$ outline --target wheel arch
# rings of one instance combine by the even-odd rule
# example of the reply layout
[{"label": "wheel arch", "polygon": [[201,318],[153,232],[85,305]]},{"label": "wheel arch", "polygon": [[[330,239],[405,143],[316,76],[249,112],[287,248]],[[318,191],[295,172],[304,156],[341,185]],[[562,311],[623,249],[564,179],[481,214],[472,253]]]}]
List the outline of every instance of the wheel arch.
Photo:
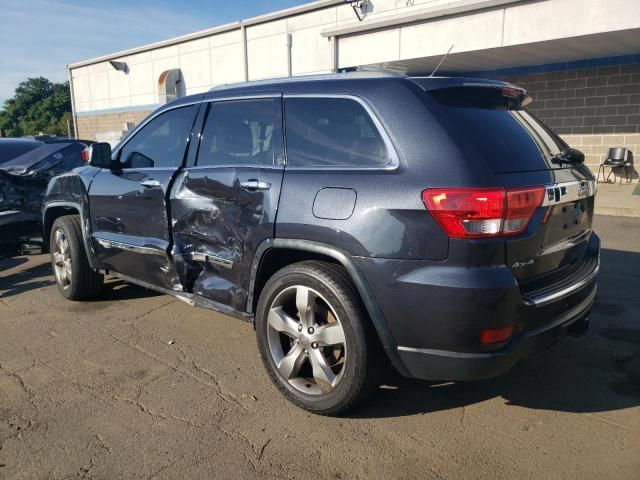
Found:
[{"label": "wheel arch", "polygon": [[348,253],[327,244],[307,240],[278,238],[265,240],[257,249],[251,268],[251,278],[247,306],[247,311],[253,314],[261,291],[271,275],[284,266],[306,260],[320,260],[338,264],[344,267],[354,284],[365,307],[382,345],[394,367],[403,375],[408,374],[398,354],[397,347],[382,311],[362,272],[358,269]]},{"label": "wheel arch", "polygon": [[60,203],[56,204],[46,205],[43,212],[42,228],[43,232],[43,243],[48,250],[50,248],[49,241],[54,221],[63,216],[69,215],[82,214],[77,206],[69,203]]},{"label": "wheel arch", "polygon": [[74,202],[64,201],[56,201],[47,203],[43,206],[42,221],[43,243],[47,251],[50,247],[49,240],[54,222],[60,217],[68,215],[78,215],[80,218],[80,222],[82,229],[82,238],[90,267],[96,269],[103,268],[96,256],[89,238],[90,232],[88,222],[84,210],[80,204]]}]

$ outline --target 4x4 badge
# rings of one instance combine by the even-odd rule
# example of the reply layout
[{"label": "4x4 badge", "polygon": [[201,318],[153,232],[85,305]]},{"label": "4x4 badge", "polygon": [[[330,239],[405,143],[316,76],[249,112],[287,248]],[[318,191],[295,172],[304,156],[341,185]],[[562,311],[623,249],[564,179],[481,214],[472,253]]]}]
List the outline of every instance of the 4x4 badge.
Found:
[{"label": "4x4 badge", "polygon": [[590,187],[589,183],[585,181],[581,182],[580,183],[578,189],[578,197],[582,198],[587,196],[589,195]]},{"label": "4x4 badge", "polygon": [[530,260],[518,262],[515,262],[512,266],[513,269],[520,268],[525,266],[532,265],[536,262],[535,261],[534,259],[530,259]]}]

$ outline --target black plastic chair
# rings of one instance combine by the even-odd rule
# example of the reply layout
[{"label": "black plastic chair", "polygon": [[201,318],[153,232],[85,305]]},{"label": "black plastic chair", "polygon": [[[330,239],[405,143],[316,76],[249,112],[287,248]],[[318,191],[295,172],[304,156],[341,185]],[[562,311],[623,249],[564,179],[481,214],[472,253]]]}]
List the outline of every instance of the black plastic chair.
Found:
[{"label": "black plastic chair", "polygon": [[[606,157],[600,164],[597,178],[598,183],[601,172],[605,183],[609,183],[609,179],[612,173],[614,174],[614,184],[615,182],[615,175],[620,175],[620,184],[622,184],[622,177],[625,175],[626,183],[630,183],[632,179],[629,174],[633,174],[635,170],[634,171],[633,153],[628,149],[620,147],[613,148],[610,148]],[[605,170],[606,166],[610,168],[609,174],[605,176]]]}]

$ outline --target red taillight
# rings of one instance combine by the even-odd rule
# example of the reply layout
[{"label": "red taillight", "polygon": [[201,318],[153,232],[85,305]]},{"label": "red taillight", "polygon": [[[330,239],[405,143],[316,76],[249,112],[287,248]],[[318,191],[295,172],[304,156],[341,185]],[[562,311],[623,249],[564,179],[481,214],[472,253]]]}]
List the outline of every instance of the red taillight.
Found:
[{"label": "red taillight", "polygon": [[480,332],[480,340],[482,344],[490,344],[501,343],[505,341],[510,338],[513,333],[515,327],[513,325],[505,327],[490,329],[486,329]]},{"label": "red taillight", "polygon": [[511,189],[498,188],[492,189],[455,188],[449,189],[428,189],[422,192],[422,198],[426,207],[450,238],[478,238],[493,237],[519,234],[525,230],[536,209],[541,205],[545,191],[543,187],[530,187]]},{"label": "red taillight", "polygon": [[541,206],[544,197],[545,189],[542,187],[532,187],[528,188],[506,189],[506,212],[503,225],[503,234],[508,235],[512,235],[520,233],[525,230],[536,209]]},{"label": "red taillight", "polygon": [[80,152],[80,156],[82,161],[88,162],[90,159],[90,150],[87,148],[86,148]]}]

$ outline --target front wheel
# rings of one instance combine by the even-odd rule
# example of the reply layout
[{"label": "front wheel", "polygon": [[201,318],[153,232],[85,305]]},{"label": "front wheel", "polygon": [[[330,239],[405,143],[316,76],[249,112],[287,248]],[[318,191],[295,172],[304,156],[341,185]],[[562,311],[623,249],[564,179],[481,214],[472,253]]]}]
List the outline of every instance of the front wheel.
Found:
[{"label": "front wheel", "polygon": [[327,415],[337,415],[357,405],[377,386],[377,373],[384,369],[375,366],[384,362],[378,343],[355,288],[342,267],[324,262],[309,261],[291,265],[275,273],[265,286],[260,296],[256,314],[256,331],[259,350],[266,369],[272,381],[285,397],[293,403],[312,412]]},{"label": "front wheel", "polygon": [[80,300],[97,296],[101,290],[103,282],[103,275],[95,271],[89,266],[82,238],[80,219],[76,214],[57,218],[52,227],[49,247],[51,255],[51,263],[53,268],[58,289],[65,298],[72,300]]}]

